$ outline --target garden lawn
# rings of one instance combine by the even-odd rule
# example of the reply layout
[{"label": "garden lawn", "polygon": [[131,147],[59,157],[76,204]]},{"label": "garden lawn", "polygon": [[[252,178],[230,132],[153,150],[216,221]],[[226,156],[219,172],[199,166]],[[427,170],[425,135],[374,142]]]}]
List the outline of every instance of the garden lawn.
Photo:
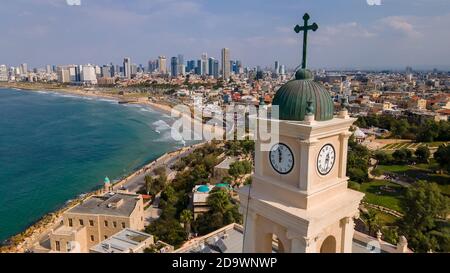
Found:
[{"label": "garden lawn", "polygon": [[446,174],[437,174],[436,171],[438,168],[438,164],[433,161],[428,164],[417,164],[416,166],[402,165],[389,165],[391,166],[384,165],[380,165],[375,168],[383,173],[391,173],[395,174],[400,177],[404,177],[407,180],[413,183],[422,180],[437,183],[443,194],[450,196],[450,175]]},{"label": "garden lawn", "polygon": [[[403,213],[403,209],[401,206],[402,199],[405,192],[405,188],[399,185],[390,182],[388,181],[380,180],[378,181],[363,183],[360,187],[360,191],[365,193],[364,201],[368,203],[385,207]],[[381,188],[384,186],[388,186],[392,191],[388,191]]]}]

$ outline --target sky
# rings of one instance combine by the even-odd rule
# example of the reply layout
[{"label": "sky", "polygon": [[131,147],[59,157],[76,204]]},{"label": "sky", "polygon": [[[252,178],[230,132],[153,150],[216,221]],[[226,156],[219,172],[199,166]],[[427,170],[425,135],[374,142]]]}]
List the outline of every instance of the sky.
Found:
[{"label": "sky", "polygon": [[300,64],[302,36],[293,31],[294,25],[303,23],[302,16],[307,11],[311,17],[310,23],[316,22],[319,26],[318,31],[309,33],[308,64],[310,68],[343,69],[404,69],[407,65],[419,69],[450,69],[450,0],[0,0],[0,64],[16,65],[27,62],[30,67],[41,67],[47,64],[80,64],[93,63],[101,65],[111,62],[120,64],[124,57],[131,57],[133,63],[144,64],[160,55],[171,57],[182,53],[187,59],[199,59],[204,51],[210,56],[220,59],[220,49],[226,47],[231,49],[231,58],[241,60],[245,66],[273,66],[276,59],[288,67],[295,67]]}]

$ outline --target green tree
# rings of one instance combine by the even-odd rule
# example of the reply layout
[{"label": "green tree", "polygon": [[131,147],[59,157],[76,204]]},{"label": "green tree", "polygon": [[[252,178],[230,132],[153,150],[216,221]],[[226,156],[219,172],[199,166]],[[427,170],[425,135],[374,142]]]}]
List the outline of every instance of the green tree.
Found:
[{"label": "green tree", "polygon": [[431,153],[428,147],[429,146],[420,146],[415,152],[415,156],[416,156],[419,162],[428,163],[429,159],[431,155]]},{"label": "green tree", "polygon": [[392,122],[391,128],[391,132],[392,136],[400,138],[403,138],[408,132],[410,126],[408,122],[406,120],[402,119],[403,120],[400,120]]},{"label": "green tree", "polygon": [[150,193],[154,194],[153,193],[154,180],[152,176],[146,175],[145,178],[145,189],[147,193],[148,194],[152,194]]},{"label": "green tree", "polygon": [[371,210],[364,212],[361,214],[363,222],[364,222],[368,230],[369,234],[370,235],[374,235],[381,227],[378,215],[377,213]]},{"label": "green tree", "polygon": [[437,251],[443,250],[439,245],[439,241],[433,232],[438,231],[437,226],[437,219],[444,219],[447,215],[449,207],[449,203],[448,198],[441,194],[440,190],[437,184],[420,181],[413,186],[407,189],[405,197],[403,201],[405,209],[405,213],[401,225],[407,237],[411,247],[417,252],[426,252],[430,250]]},{"label": "green tree", "polygon": [[391,163],[393,159],[391,155],[383,151],[378,151],[374,154],[374,158],[378,161],[378,164],[383,165],[387,165],[391,164]]},{"label": "green tree", "polygon": [[241,223],[242,217],[238,210],[238,206],[233,202],[230,195],[228,191],[223,189],[214,189],[210,194],[207,200],[207,203],[210,208],[210,211],[198,217],[194,224],[194,228],[199,234],[203,235],[218,229],[224,226],[228,225],[232,223]]},{"label": "green tree", "polygon": [[441,145],[435,153],[434,156],[435,159],[439,164],[442,169],[448,171],[446,172],[450,172],[450,145]]},{"label": "green tree", "polygon": [[191,230],[191,223],[193,219],[193,215],[191,211],[192,210],[183,210],[180,215],[180,223],[181,221],[184,225],[186,232],[187,233],[189,234]]},{"label": "green tree", "polygon": [[159,240],[163,241],[176,247],[181,246],[183,242],[185,242],[187,238],[187,234],[185,230],[181,226],[177,220],[168,218],[170,219],[164,219],[158,220],[154,222],[146,228],[146,232],[155,236]]},{"label": "green tree", "polygon": [[230,175],[234,177],[235,179],[236,180],[243,175],[248,174],[250,174],[252,170],[252,163],[249,161],[245,160],[243,161],[239,161],[233,162],[230,166],[228,171]]},{"label": "green tree", "polygon": [[406,163],[412,160],[412,153],[409,149],[401,148],[403,149],[396,150],[392,155],[396,162],[400,164]]},{"label": "green tree", "polygon": [[428,120],[421,124],[421,125],[419,130],[417,134],[417,141],[422,142],[432,142],[437,140],[439,136],[439,124],[436,122],[432,120]]},{"label": "green tree", "polygon": [[349,149],[347,159],[347,174],[350,178],[351,181],[357,182],[361,183],[369,181],[368,174],[368,170],[369,164],[370,154],[369,150],[365,147],[359,144],[355,141],[353,135],[349,140]]}]

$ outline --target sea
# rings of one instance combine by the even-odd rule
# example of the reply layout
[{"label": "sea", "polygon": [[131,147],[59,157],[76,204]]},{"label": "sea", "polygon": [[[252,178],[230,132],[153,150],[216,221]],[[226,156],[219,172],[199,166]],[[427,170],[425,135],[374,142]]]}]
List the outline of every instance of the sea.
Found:
[{"label": "sea", "polygon": [[171,136],[170,125],[175,121],[170,116],[146,106],[121,104],[113,100],[78,96],[46,91],[27,91],[11,89],[0,89],[0,242],[22,231],[48,213],[56,210],[83,194],[101,187],[106,176],[116,181],[166,153],[194,143],[175,141]]}]

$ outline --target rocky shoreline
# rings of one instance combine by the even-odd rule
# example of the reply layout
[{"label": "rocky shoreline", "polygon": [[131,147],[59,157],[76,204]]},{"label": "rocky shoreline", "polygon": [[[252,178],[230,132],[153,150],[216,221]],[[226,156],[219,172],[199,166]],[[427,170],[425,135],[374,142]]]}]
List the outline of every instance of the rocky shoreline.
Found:
[{"label": "rocky shoreline", "polygon": [[[63,213],[87,199],[102,192],[102,188],[85,194],[80,194],[78,198],[69,201],[58,210],[47,214],[30,226],[24,231],[11,237],[5,241],[4,246],[0,246],[0,253],[23,253],[30,249],[52,228],[58,225],[61,220]],[[178,153],[191,148],[196,148],[201,146],[205,143],[199,143],[191,146],[172,151],[163,155],[138,169],[130,174],[127,175],[122,179],[113,184],[113,188],[117,189],[124,185],[133,177],[137,174],[145,172],[157,162],[164,160],[166,160],[172,156],[176,156]]]},{"label": "rocky shoreline", "polygon": [[[0,253],[21,253],[25,252],[33,246],[49,230],[58,224],[63,213],[69,209],[90,197],[99,193],[99,189],[86,194],[81,195],[77,198],[73,200],[70,200],[58,210],[47,214],[42,217],[24,231],[11,237],[4,242],[2,247],[0,244]],[[38,84],[34,85],[28,84],[9,84],[0,84],[0,88],[6,88],[23,90],[28,91],[47,91],[87,97],[91,97],[115,100],[119,102],[121,100],[121,96],[101,92],[93,90],[86,90],[78,88],[51,88],[48,86]],[[162,155],[161,157],[140,168],[134,172],[125,176],[123,179],[114,184],[114,186],[125,184],[129,179],[137,173],[143,172],[156,162],[189,147],[184,147],[184,148]],[[171,106],[154,102],[141,100],[135,104],[146,105],[166,114],[175,113],[179,115],[183,115],[185,114],[173,110]],[[212,127],[203,123],[204,129],[212,130]],[[194,147],[200,145],[198,144],[191,146]]]}]

